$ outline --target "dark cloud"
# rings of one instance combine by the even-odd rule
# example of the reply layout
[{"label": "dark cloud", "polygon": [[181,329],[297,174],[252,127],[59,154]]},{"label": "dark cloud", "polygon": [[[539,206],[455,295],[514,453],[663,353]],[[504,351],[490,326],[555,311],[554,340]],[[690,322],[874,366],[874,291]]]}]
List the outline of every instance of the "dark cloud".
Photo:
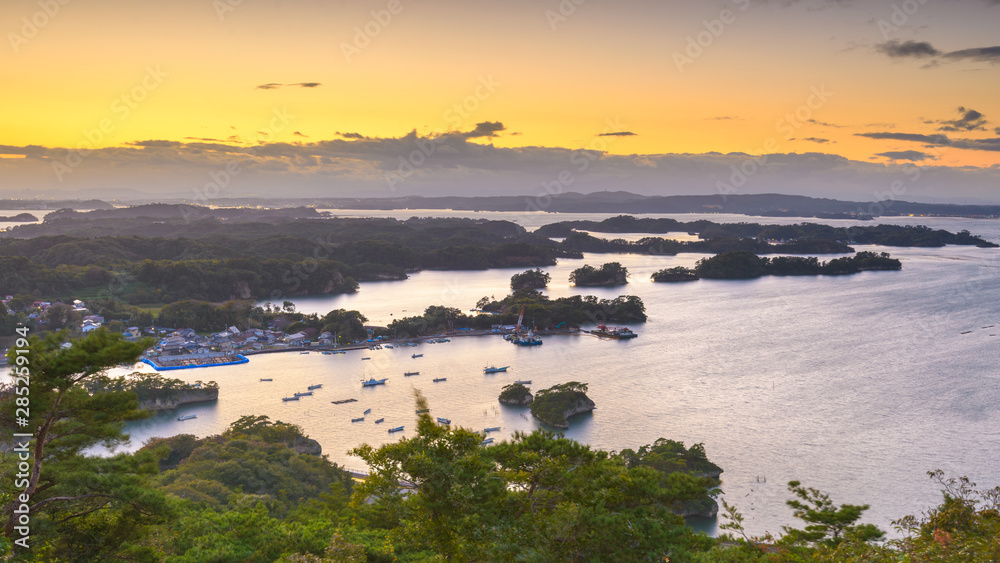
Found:
[{"label": "dark cloud", "polygon": [[930,68],[937,66],[940,60],[955,61],[963,60],[989,62],[995,64],[1000,62],[1000,46],[995,46],[965,49],[949,52],[941,51],[928,42],[907,40],[909,41],[892,40],[875,47],[876,51],[880,52],[892,58],[900,59],[905,58],[931,59],[925,67]]},{"label": "dark cloud", "polygon": [[923,143],[928,146],[936,146],[949,147],[966,150],[975,150],[995,152],[1000,152],[1000,137],[980,139],[950,139],[944,135],[931,135],[885,132],[875,132],[873,133],[859,133],[854,135],[875,139],[910,141]]},{"label": "dark cloud", "polygon": [[808,137],[801,140],[809,141],[817,143],[827,143],[831,142],[829,139],[812,137]]},{"label": "dark cloud", "polygon": [[1000,46],[992,46],[990,47],[965,49],[948,53],[943,56],[947,59],[984,61],[996,64],[1000,61]]},{"label": "dark cloud", "polygon": [[927,42],[909,41],[903,41],[893,40],[886,43],[875,46],[876,50],[885,54],[892,58],[903,58],[910,57],[917,58],[936,57],[943,53]]},{"label": "dark cloud", "polygon": [[885,132],[872,132],[870,133],[858,133],[854,135],[857,136],[875,139],[882,139],[908,141],[925,143],[933,145],[951,145],[952,143],[946,135],[930,135],[903,133]]},{"label": "dark cloud", "polygon": [[876,154],[876,156],[882,156],[892,160],[899,160],[920,161],[930,159],[936,159],[936,157],[919,151],[909,150],[904,151],[890,151]]},{"label": "dark cloud", "polygon": [[306,88],[315,88],[320,86],[323,84],[316,82],[303,82],[301,83],[286,84],[278,83],[269,83],[257,86],[256,89],[261,89],[268,90],[280,88],[286,86]]},{"label": "dark cloud", "polygon": [[505,130],[506,128],[501,122],[497,121],[498,122],[483,122],[477,123],[475,128],[471,131],[464,133],[460,133],[455,136],[466,139],[484,137],[490,138],[495,136],[500,132]]},{"label": "dark cloud", "polygon": [[221,140],[212,138],[190,137],[186,137],[183,139],[188,140],[202,141],[209,142],[222,142]]},{"label": "dark cloud", "polygon": [[345,132],[347,133],[336,132],[335,134],[344,138],[351,139],[355,139],[362,140],[367,138],[359,133],[353,132]]},{"label": "dark cloud", "polygon": [[726,115],[728,116],[719,116],[715,117],[707,118],[707,120],[741,120],[743,119],[737,116],[730,116]]},{"label": "dark cloud", "polygon": [[637,134],[633,132],[627,131],[620,132],[615,132],[603,133],[596,135],[601,137],[606,136],[636,136]]},{"label": "dark cloud", "polygon": [[308,138],[309,136],[302,133],[298,131],[294,131],[296,132],[293,132],[293,135],[301,137]]},{"label": "dark cloud", "polygon": [[985,130],[985,125],[988,123],[980,112],[972,109],[959,106],[957,110],[960,115],[959,119],[951,120],[945,120],[937,122],[941,124],[938,131],[962,131]]},{"label": "dark cloud", "polygon": [[807,122],[818,125],[826,127],[842,128],[846,126],[823,122],[813,119],[808,119]]}]

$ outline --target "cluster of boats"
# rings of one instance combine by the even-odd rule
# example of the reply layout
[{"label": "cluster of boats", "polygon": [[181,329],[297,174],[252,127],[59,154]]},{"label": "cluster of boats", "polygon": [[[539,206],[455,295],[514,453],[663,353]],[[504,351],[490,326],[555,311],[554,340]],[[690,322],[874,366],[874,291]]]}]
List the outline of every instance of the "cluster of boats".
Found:
[{"label": "cluster of boats", "polygon": [[629,339],[637,337],[638,335],[626,327],[611,327],[601,324],[599,324],[596,330],[592,330],[591,333],[598,336],[616,339]]},{"label": "cluster of boats", "polygon": [[307,387],[307,392],[298,392],[294,393],[291,397],[283,397],[282,401],[286,402],[291,401],[296,401],[300,399],[300,397],[313,395],[314,390],[322,388],[323,384],[315,384]]}]

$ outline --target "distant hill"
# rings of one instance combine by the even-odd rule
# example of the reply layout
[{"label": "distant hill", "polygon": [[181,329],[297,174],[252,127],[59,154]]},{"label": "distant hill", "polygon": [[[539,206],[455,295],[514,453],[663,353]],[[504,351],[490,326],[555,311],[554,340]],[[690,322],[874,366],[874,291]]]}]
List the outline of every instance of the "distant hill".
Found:
[{"label": "distant hill", "polygon": [[637,214],[650,213],[732,213],[763,216],[815,217],[830,218],[866,218],[874,216],[920,215],[933,216],[1000,217],[1000,206],[917,203],[897,200],[859,202],[778,194],[657,196],[646,196],[621,191],[584,194],[569,192],[554,196],[426,197],[413,196],[396,198],[344,198],[313,201],[314,204],[344,209],[444,209],[490,211],[542,211],[568,213],[592,213],[599,212]]},{"label": "distant hill", "polygon": [[63,209],[86,210],[98,210],[113,209],[112,205],[104,201],[95,199],[87,200],[39,200],[8,199],[4,200],[0,200],[0,209],[7,210],[54,210]]}]

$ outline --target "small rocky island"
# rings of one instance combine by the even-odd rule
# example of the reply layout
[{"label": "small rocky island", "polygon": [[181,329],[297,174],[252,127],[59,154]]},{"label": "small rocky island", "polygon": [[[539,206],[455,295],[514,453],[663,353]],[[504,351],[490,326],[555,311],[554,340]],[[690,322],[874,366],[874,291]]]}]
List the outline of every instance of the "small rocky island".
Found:
[{"label": "small rocky island", "polygon": [[595,403],[586,395],[587,384],[574,381],[558,385],[539,391],[530,405],[532,415],[548,425],[558,428],[569,429],[568,419],[577,414],[593,411],[596,407]]},{"label": "small rocky island", "polygon": [[169,379],[156,374],[136,373],[119,378],[103,377],[94,379],[87,387],[91,393],[102,391],[129,391],[136,394],[140,410],[159,411],[173,410],[187,404],[214,401],[218,399],[219,390],[216,382],[212,381],[205,383],[200,381],[190,384],[178,379]]},{"label": "small rocky island", "polygon": [[681,266],[656,271],[651,277],[652,281],[657,282],[671,282],[692,281],[699,280],[700,277],[695,270]]},{"label": "small rocky island", "polygon": [[569,279],[570,283],[579,286],[615,286],[627,284],[629,275],[627,268],[618,262],[604,263],[599,269],[589,265],[586,265],[571,272]]},{"label": "small rocky island", "polygon": [[524,385],[520,383],[515,383],[507,385],[503,388],[499,397],[499,401],[503,404],[511,406],[529,406],[533,401],[534,397],[528,388]]}]

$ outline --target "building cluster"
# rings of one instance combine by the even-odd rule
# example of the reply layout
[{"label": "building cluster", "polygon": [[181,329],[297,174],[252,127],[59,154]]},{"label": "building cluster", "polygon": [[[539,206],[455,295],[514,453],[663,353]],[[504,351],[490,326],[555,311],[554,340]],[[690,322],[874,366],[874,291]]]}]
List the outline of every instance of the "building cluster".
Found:
[{"label": "building cluster", "polygon": [[[247,351],[318,345],[334,345],[334,335],[328,332],[319,333],[317,329],[308,329],[290,334],[279,330],[254,328],[243,331],[233,325],[224,331],[207,335],[200,335],[190,328],[176,330],[162,327],[149,327],[143,331],[146,335],[161,336],[160,340],[156,347],[149,352],[149,356],[178,356],[224,354],[234,354]],[[128,331],[139,331],[134,327],[130,327]],[[132,334],[127,334],[126,338],[131,338]]]}]

